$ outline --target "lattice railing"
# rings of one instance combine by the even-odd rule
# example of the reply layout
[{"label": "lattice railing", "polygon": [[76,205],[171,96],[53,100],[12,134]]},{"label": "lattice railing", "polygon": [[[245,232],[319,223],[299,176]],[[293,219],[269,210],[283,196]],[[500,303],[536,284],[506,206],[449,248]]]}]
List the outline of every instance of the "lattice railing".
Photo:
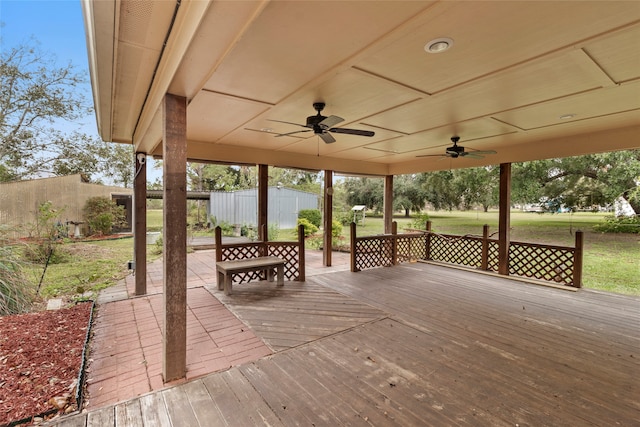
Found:
[{"label": "lattice railing", "polygon": [[[219,227],[216,227],[216,261],[224,261],[245,259],[263,256],[277,256],[285,261],[284,275],[287,280],[305,281],[304,254],[304,240],[302,236],[302,232],[299,228],[299,240],[295,242],[256,241],[243,243],[225,244],[221,243],[221,231]],[[245,273],[234,273],[232,279],[233,283],[246,283],[252,281],[266,279],[264,272],[249,272]]]},{"label": "lattice railing", "polygon": [[[390,265],[418,259],[443,262],[495,272],[499,271],[500,261],[498,240],[489,238],[488,226],[485,226],[482,237],[469,235],[461,236],[432,233],[429,222],[426,232],[418,233],[396,234],[394,225],[394,234],[359,237],[355,236],[355,224],[352,224],[351,233],[352,260],[351,271]],[[509,274],[557,283],[575,287],[581,287],[582,260],[582,232],[577,231],[575,247],[567,247],[510,241],[508,262],[509,266]]]},{"label": "lattice railing", "polygon": [[424,259],[426,255],[426,238],[424,233],[389,234],[359,237],[355,236],[355,224],[352,223],[351,228],[351,267],[352,271],[359,271],[363,269],[394,265],[403,262],[408,262],[420,259]]},{"label": "lattice railing", "polygon": [[470,236],[460,236],[436,234],[432,233],[430,240],[430,259],[436,261],[440,261],[477,268],[480,268],[482,263],[482,238]]},{"label": "lattice railing", "polygon": [[569,285],[573,285],[573,272],[575,248],[544,245],[531,243],[511,242],[509,256],[509,274],[545,280],[561,284]]}]

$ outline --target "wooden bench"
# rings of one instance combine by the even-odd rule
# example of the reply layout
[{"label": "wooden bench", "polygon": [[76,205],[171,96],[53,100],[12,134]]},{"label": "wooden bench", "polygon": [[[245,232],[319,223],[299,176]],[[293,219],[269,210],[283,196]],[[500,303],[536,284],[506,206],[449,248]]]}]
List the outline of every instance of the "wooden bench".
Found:
[{"label": "wooden bench", "polygon": [[232,274],[237,273],[242,273],[260,271],[266,271],[268,281],[273,281],[273,270],[277,268],[277,285],[280,286],[284,285],[284,267],[285,261],[280,258],[273,256],[250,258],[238,260],[216,262],[216,266],[218,281],[218,290],[224,290],[226,295],[232,294]]}]

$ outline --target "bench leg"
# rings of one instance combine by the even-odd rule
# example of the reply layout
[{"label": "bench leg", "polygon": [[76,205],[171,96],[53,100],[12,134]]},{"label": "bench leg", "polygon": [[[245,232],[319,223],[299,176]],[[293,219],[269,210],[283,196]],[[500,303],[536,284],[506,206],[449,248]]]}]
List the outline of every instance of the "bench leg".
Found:
[{"label": "bench leg", "polygon": [[217,280],[218,290],[223,290],[224,288],[225,274],[224,274],[221,272],[217,272]]},{"label": "bench leg", "polygon": [[227,273],[225,274],[224,283],[224,291],[225,295],[231,295],[232,291],[232,274]]},{"label": "bench leg", "polygon": [[284,265],[279,265],[277,268],[277,286],[283,286],[284,284]]},{"label": "bench leg", "polygon": [[268,268],[266,271],[267,275],[267,281],[272,282],[274,281],[274,271],[272,268]]}]

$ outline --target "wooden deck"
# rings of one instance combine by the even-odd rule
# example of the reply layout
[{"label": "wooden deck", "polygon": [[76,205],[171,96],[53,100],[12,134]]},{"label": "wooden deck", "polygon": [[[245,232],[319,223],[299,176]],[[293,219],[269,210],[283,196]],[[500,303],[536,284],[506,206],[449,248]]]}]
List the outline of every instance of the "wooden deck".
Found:
[{"label": "wooden deck", "polygon": [[69,417],[58,426],[337,426],[341,425],[386,426],[640,426],[640,299],[588,291],[571,292],[438,266],[418,263],[353,273],[341,272],[314,276],[296,287],[292,282],[279,289],[273,284],[238,286],[233,296],[216,295],[275,350],[277,354],[180,385],[95,411]]}]

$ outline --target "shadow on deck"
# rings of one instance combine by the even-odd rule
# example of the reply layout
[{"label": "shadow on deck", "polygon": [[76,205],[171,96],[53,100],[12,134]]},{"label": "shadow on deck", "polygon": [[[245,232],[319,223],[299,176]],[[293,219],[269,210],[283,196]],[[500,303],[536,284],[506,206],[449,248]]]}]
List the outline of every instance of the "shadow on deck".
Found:
[{"label": "shadow on deck", "polygon": [[272,353],[168,388],[61,420],[59,426],[145,426],[360,425],[437,426],[446,425],[529,426],[638,425],[640,409],[640,361],[638,327],[640,320],[640,300],[636,298],[590,291],[568,292],[429,264],[415,263],[354,273],[343,271],[308,276],[305,283],[286,282],[283,289],[265,282],[237,286],[232,296],[225,296],[210,282],[197,287],[218,300],[246,330],[259,337]]}]

